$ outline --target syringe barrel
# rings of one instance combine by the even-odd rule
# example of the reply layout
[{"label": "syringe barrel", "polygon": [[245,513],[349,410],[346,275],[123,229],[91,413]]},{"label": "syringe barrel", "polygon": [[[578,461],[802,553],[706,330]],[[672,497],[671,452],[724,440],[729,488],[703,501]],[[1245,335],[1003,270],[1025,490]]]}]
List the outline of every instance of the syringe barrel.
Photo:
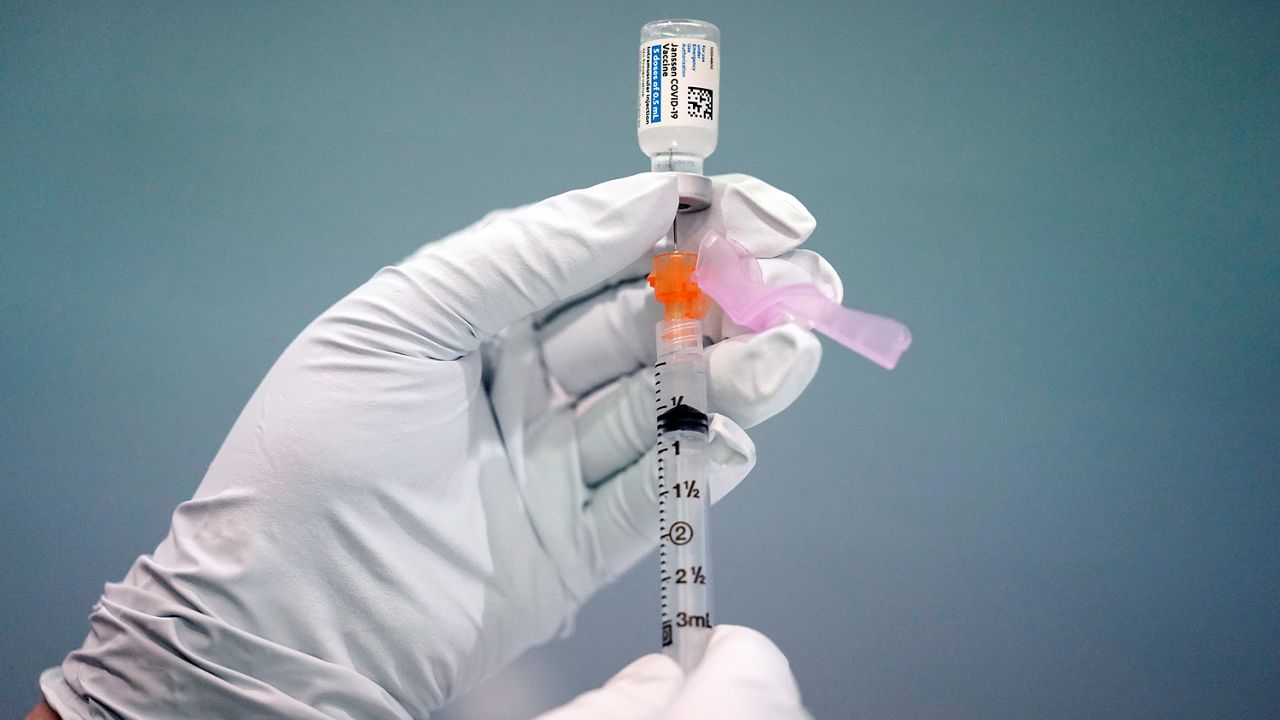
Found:
[{"label": "syringe barrel", "polygon": [[708,438],[707,367],[702,348],[701,321],[688,319],[660,322],[657,329],[659,356],[655,368],[656,402],[658,421],[658,481],[663,651],[689,670],[700,660],[713,627],[709,542],[709,487],[707,483],[706,447]]}]

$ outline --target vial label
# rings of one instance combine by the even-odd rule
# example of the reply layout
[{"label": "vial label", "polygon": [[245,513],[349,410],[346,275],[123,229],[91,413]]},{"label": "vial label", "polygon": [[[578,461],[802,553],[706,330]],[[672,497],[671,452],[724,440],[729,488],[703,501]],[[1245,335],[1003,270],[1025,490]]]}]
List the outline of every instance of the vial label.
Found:
[{"label": "vial label", "polygon": [[719,87],[719,63],[717,43],[703,39],[665,38],[660,41],[643,44],[640,48],[640,87],[637,123],[639,128],[681,126],[707,128],[715,127]]}]

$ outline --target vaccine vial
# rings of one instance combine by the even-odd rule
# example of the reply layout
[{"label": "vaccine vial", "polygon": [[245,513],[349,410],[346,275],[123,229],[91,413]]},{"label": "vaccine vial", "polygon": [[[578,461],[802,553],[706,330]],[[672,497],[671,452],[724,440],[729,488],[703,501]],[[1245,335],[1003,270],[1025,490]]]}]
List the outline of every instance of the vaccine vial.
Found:
[{"label": "vaccine vial", "polygon": [[718,135],[720,55],[720,30],[714,25],[705,21],[686,19],[668,19],[650,22],[642,27],[639,57],[639,86],[637,130],[640,147],[650,157],[652,171],[703,174],[703,161],[716,149]]}]

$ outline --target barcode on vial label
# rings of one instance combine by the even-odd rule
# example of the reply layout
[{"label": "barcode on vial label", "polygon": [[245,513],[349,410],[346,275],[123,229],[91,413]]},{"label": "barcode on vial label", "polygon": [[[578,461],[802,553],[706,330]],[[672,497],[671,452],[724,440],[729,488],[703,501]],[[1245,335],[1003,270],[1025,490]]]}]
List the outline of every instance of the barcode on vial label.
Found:
[{"label": "barcode on vial label", "polygon": [[690,86],[688,88],[687,105],[690,118],[713,120],[713,89]]}]

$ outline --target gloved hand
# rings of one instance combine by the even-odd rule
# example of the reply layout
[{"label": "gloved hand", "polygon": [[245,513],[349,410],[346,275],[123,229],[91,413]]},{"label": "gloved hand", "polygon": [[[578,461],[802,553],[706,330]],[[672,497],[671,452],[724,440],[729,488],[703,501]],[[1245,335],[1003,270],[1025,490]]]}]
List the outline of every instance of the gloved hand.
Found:
[{"label": "gloved hand", "polygon": [[798,688],[785,656],[768,638],[754,630],[740,626],[720,625],[714,630],[703,658],[687,677],[675,661],[661,654],[646,655],[627,666],[599,689],[581,695],[568,704],[540,716],[535,720],[703,720],[709,718],[731,718],[735,720],[803,720],[811,717],[802,705]]},{"label": "gloved hand", "polygon": [[[497,213],[381,272],[320,316],[286,349],[243,410],[193,499],[176,509],[169,534],[152,556],[141,556],[122,583],[109,584],[91,616],[91,631],[83,647],[41,678],[46,697],[65,718],[87,716],[90,706],[128,717],[421,717],[490,675],[527,649],[568,631],[577,607],[596,589],[628,568],[656,543],[652,361],[657,311],[643,282],[649,255],[676,215],[677,193],[670,177],[644,174],[569,193],[517,210]],[[791,403],[815,373],[821,351],[815,337],[793,326],[739,336],[708,348],[712,410],[709,482],[714,500],[738,483],[754,463],[754,447],[743,430]],[[766,275],[815,282],[840,295],[836,273],[817,255],[796,248],[814,228],[813,218],[794,198],[750,177],[717,178],[713,210],[681,223],[686,238],[711,221],[761,257]],[[714,317],[708,323],[719,339],[737,329]]]}]

